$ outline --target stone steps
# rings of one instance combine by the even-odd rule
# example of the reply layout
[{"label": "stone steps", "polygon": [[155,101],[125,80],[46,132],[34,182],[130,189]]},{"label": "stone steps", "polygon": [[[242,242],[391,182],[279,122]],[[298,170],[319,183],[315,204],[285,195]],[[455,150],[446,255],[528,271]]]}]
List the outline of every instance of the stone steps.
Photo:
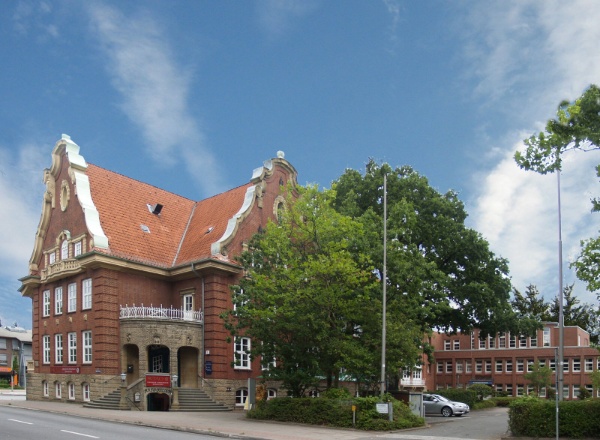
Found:
[{"label": "stone steps", "polygon": [[178,392],[179,409],[170,409],[173,411],[203,412],[222,411],[230,411],[230,408],[214,401],[203,391],[199,389],[180,388]]}]

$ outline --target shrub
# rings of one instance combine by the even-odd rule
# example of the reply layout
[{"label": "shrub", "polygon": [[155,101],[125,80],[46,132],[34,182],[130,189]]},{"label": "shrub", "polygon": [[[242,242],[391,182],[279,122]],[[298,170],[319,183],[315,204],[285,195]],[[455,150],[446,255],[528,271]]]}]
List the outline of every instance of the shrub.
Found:
[{"label": "shrub", "polygon": [[488,399],[488,400],[481,401],[477,401],[471,409],[474,410],[478,410],[496,407],[496,401],[492,399]]},{"label": "shrub", "polygon": [[512,401],[513,401],[517,398],[512,397],[504,396],[500,397],[495,397],[490,399],[494,401],[496,406],[501,407],[508,407]]},{"label": "shrub", "polygon": [[[413,414],[407,405],[386,395],[386,400],[391,401],[393,409],[393,422],[388,421],[388,414],[379,414],[376,409],[376,404],[382,402],[378,397],[356,398],[352,399],[314,398],[277,398],[258,403],[256,407],[246,413],[249,418],[274,420],[279,421],[333,426],[338,427],[352,427],[352,405],[356,405],[356,427],[365,430],[394,430],[424,425],[424,419]],[[347,397],[343,392],[343,397]]]},{"label": "shrub", "polygon": [[476,393],[478,401],[482,401],[487,397],[492,395],[493,389],[489,385],[481,384],[474,384],[468,387],[468,389]]},{"label": "shrub", "polygon": [[[511,402],[509,409],[509,428],[514,436],[541,437],[555,437],[556,413],[555,402],[543,399],[524,397]],[[574,438],[600,438],[600,418],[596,415],[600,414],[600,400],[593,399],[578,401],[563,401],[559,403],[559,436]]]}]

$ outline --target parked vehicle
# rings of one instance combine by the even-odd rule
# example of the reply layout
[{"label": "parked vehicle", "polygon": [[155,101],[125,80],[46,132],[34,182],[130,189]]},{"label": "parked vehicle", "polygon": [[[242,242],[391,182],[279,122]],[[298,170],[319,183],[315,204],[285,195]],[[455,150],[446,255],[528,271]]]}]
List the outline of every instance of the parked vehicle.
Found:
[{"label": "parked vehicle", "polygon": [[423,400],[425,411],[425,415],[440,415],[447,417],[454,415],[459,417],[470,412],[470,407],[466,404],[459,402],[455,402],[448,399],[443,396],[436,394],[423,394]]}]

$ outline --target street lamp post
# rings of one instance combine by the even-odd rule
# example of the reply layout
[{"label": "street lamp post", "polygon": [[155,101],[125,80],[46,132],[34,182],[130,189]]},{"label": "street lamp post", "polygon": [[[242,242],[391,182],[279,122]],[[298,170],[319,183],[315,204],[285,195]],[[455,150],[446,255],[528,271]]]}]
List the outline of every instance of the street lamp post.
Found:
[{"label": "street lamp post", "polygon": [[387,268],[386,264],[387,254],[387,175],[384,173],[383,200],[383,271],[382,282],[383,286],[382,303],[382,341],[381,364],[380,395],[382,399],[385,391],[385,382],[386,369],[385,365],[386,359],[386,307],[387,295],[386,291],[387,281]]}]

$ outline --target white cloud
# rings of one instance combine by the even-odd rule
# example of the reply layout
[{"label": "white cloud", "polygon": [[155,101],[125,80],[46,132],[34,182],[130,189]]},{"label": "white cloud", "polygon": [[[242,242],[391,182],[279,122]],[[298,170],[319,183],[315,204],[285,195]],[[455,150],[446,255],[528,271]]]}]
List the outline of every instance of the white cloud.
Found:
[{"label": "white cloud", "polygon": [[[198,182],[205,194],[211,195],[222,190],[217,162],[209,148],[197,121],[193,119],[188,108],[192,74],[177,62],[168,41],[168,37],[155,19],[143,15],[126,17],[118,10],[99,4],[93,4],[89,10],[95,32],[109,61],[107,69],[115,87],[123,97],[122,110],[141,130],[151,156],[158,164],[173,166],[182,161],[189,174]],[[192,161],[188,158],[199,158]]]},{"label": "white cloud", "polygon": [[264,30],[272,37],[278,37],[286,33],[292,25],[293,20],[307,16],[315,10],[318,6],[316,2],[312,0],[258,0],[257,7],[259,23]]},{"label": "white cloud", "polygon": [[[556,175],[543,176],[520,170],[512,159],[513,152],[522,146],[521,140],[540,130],[547,119],[552,117],[560,100],[577,98],[590,83],[598,83],[600,76],[600,28],[600,5],[596,2],[581,0],[566,3],[558,1],[512,1],[473,7],[467,57],[477,80],[476,94],[494,105],[503,107],[518,123],[500,144],[500,156],[473,179],[479,189],[470,209],[475,226],[490,242],[495,252],[509,259],[514,286],[523,290],[528,283],[537,284],[548,298],[557,293],[553,286],[558,286],[558,239]],[[593,166],[600,162],[600,155],[596,153],[578,154],[573,152],[564,156],[564,171],[562,175],[562,230],[565,283],[574,282],[574,275],[567,264],[578,254],[580,240],[598,233],[599,214],[590,214],[590,199],[600,192]],[[586,292],[581,282],[576,289],[577,297],[591,303],[596,297]]]}]

